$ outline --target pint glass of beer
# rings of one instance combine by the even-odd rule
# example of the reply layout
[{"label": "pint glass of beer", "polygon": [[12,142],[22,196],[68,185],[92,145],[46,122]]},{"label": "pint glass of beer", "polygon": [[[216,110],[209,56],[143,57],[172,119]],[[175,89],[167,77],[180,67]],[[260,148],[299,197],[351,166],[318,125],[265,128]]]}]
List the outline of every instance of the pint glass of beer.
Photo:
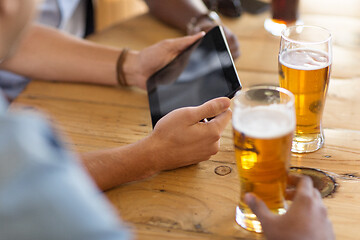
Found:
[{"label": "pint glass of beer", "polygon": [[303,153],[316,151],[323,146],[324,140],[324,136],[322,126],[322,118],[326,95],[329,82],[332,59],[331,36],[328,30],[314,26],[293,26],[283,31],[281,39],[279,54],[279,75],[280,87],[286,88],[295,95],[296,125],[292,147],[292,151],[298,153]]},{"label": "pint glass of beer", "polygon": [[245,193],[250,192],[254,193],[265,202],[269,209],[276,214],[282,214],[286,212],[285,191],[291,153],[291,147],[295,123],[294,97],[292,93],[285,89],[277,87],[265,86],[259,86],[239,91],[234,98],[234,104],[232,122],[236,161],[239,175],[240,185],[240,200],[236,210],[236,221],[239,225],[248,230],[258,232],[262,231],[260,223],[256,217],[243,201]]},{"label": "pint glass of beer", "polygon": [[299,0],[271,0],[271,8],[272,18],[266,19],[264,23],[264,27],[267,31],[276,36],[280,36],[282,31],[289,26],[296,25],[300,25],[304,23],[299,19]]}]

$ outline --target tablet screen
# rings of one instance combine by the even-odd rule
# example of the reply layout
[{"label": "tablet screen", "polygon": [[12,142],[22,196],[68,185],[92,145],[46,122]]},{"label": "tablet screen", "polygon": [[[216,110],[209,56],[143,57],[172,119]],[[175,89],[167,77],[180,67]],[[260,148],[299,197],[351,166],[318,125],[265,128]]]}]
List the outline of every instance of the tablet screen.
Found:
[{"label": "tablet screen", "polygon": [[153,127],[159,119],[171,111],[178,108],[190,106],[197,106],[202,104],[211,99],[223,96],[232,97],[237,90],[241,88],[240,82],[237,75],[233,62],[220,27],[216,27],[210,31],[201,39],[188,48],[162,69],[149,78],[147,85]]}]

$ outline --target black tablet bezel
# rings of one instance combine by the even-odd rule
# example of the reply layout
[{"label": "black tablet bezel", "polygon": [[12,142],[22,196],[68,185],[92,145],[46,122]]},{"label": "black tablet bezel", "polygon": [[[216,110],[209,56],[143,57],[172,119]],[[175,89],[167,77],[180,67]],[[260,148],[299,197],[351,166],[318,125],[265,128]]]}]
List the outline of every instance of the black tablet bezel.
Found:
[{"label": "black tablet bezel", "polygon": [[[185,54],[196,45],[200,45],[200,41],[201,41],[206,37],[211,37],[214,43],[215,48],[218,55],[219,60],[229,89],[231,89],[224,97],[232,98],[238,90],[242,88],[240,80],[237,74],[233,60],[230,53],[222,27],[218,26],[211,30],[202,38],[197,41],[182,52],[177,57],[164,67],[155,73],[148,79],[147,83],[147,87],[149,103],[151,115],[152,123],[154,128],[156,124],[163,116],[153,113],[155,112],[159,112],[160,106],[159,96],[152,93],[156,90],[156,88],[159,83],[151,80],[157,77],[157,75],[162,73],[165,69],[170,67],[175,64],[181,56]],[[219,54],[223,55],[220,58]],[[229,65],[229,61],[232,63]]]}]

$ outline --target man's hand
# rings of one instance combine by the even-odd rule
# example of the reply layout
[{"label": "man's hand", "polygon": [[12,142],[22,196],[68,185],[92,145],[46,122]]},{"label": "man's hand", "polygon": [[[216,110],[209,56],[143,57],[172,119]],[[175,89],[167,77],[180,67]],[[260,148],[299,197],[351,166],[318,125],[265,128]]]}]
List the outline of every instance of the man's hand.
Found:
[{"label": "man's hand", "polygon": [[[237,59],[241,54],[240,53],[240,45],[238,41],[236,36],[232,33],[230,29],[223,25],[222,26],[229,48],[230,51],[233,58],[233,59]],[[203,31],[207,32],[213,28],[218,25],[218,24],[205,18],[197,24],[197,25],[191,33],[192,34],[194,34],[199,31]]]},{"label": "man's hand", "polygon": [[[159,171],[172,169],[188,165],[197,163],[201,161],[207,160],[213,155],[217,153],[219,149],[221,134],[231,117],[230,102],[228,98],[223,97],[209,101],[202,105],[197,107],[190,107],[178,109],[171,112],[158,121],[152,134],[150,137],[153,150],[154,149],[152,158],[156,167]],[[207,122],[201,122],[202,119],[215,117]]]},{"label": "man's hand", "polygon": [[144,49],[139,52],[137,51],[130,51],[128,54],[124,63],[123,69],[125,74],[125,78],[128,84],[139,87],[139,88],[146,89],[146,82],[151,75],[163,67],[176,57],[180,53],[184,50],[189,46],[199,39],[204,36],[205,32],[200,32],[195,35],[172,39],[164,40],[158,43]]},{"label": "man's hand", "polygon": [[297,188],[287,192],[288,196],[293,202],[285,215],[276,215],[270,212],[264,202],[251,193],[245,194],[245,201],[260,221],[263,229],[264,234],[268,240],[331,240],[335,239],[332,227],[332,225],[327,216],[327,211],[322,201],[321,196],[318,190],[314,188],[311,179],[305,176],[290,176],[289,179],[290,184],[297,186]]},{"label": "man's hand", "polygon": [[[106,190],[124,183],[146,178],[164,170],[168,170],[197,163],[201,161],[208,160],[212,155],[216,154],[219,148],[219,140],[223,130],[231,118],[230,100],[224,97],[209,101],[202,105],[197,107],[190,107],[178,109],[171,112],[158,121],[154,130],[151,135],[135,143],[111,149],[104,149],[82,154],[82,159],[85,166],[101,190]],[[199,122],[204,119],[215,117],[207,122]]]}]

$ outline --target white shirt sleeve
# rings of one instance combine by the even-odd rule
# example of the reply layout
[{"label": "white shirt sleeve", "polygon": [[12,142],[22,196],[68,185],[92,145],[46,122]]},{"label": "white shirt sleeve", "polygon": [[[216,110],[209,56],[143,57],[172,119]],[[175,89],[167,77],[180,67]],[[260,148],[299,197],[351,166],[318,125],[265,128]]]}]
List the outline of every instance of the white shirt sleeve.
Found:
[{"label": "white shirt sleeve", "polygon": [[36,21],[39,23],[56,28],[60,30],[75,36],[82,38],[84,37],[86,23],[85,19],[86,13],[86,4],[85,0],[45,0],[40,4],[38,6],[38,13]]}]

